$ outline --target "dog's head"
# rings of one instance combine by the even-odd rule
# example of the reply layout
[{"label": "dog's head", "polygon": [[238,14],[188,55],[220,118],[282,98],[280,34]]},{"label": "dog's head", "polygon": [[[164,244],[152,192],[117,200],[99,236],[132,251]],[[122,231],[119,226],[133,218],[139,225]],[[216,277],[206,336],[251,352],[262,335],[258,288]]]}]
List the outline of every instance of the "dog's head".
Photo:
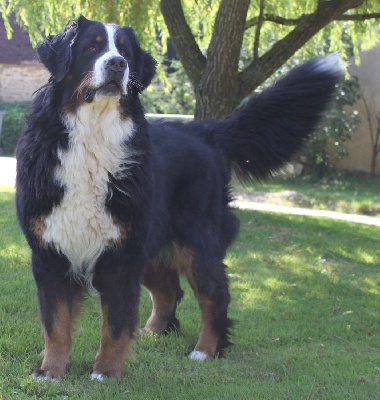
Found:
[{"label": "dog's head", "polygon": [[67,26],[63,33],[48,37],[38,45],[37,49],[41,62],[45,65],[52,75],[53,82],[58,83],[65,82],[65,89],[69,91],[68,96],[72,97],[76,96],[87,102],[92,102],[95,97],[108,96],[122,96],[127,94],[129,89],[133,88],[141,93],[150,83],[155,73],[155,60],[141,48],[138,40],[132,28],[90,21],[82,16],[74,23]]}]

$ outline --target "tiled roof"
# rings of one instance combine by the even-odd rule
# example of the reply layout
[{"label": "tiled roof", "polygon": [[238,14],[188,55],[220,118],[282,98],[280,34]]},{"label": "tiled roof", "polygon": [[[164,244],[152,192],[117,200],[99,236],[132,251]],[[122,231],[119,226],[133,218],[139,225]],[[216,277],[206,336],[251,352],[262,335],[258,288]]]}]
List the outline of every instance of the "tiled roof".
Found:
[{"label": "tiled roof", "polygon": [[14,16],[10,17],[10,22],[13,29],[12,39],[8,40],[3,20],[0,15],[0,63],[13,64],[31,64],[38,63],[38,57],[30,42],[28,34],[24,31],[16,24]]}]

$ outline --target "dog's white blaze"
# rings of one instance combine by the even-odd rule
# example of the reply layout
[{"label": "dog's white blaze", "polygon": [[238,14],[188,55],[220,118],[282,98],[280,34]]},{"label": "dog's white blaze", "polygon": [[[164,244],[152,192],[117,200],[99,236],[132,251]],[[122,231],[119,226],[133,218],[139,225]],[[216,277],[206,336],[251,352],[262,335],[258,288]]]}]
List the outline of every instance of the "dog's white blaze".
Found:
[{"label": "dog's white blaze", "polygon": [[[101,57],[96,61],[94,68],[94,86],[96,87],[100,86],[104,84],[106,79],[106,72],[105,68],[108,61],[113,57],[118,56],[120,57],[121,55],[117,49],[115,41],[116,27],[110,24],[104,24],[105,29],[106,29],[108,45],[108,51]],[[129,69],[127,63],[127,67],[124,74],[122,85],[124,93],[121,94],[127,94],[127,86],[129,78]]]},{"label": "dog's white blaze", "polygon": [[123,165],[133,162],[124,144],[125,140],[133,135],[134,128],[132,120],[121,120],[117,108],[118,100],[114,97],[104,97],[98,100],[80,107],[75,114],[66,115],[66,122],[69,132],[69,148],[59,153],[61,165],[56,168],[55,175],[56,179],[65,189],[64,197],[59,205],[53,208],[52,212],[45,220],[45,230],[43,238],[46,243],[51,244],[68,258],[71,263],[71,271],[74,276],[85,280],[91,286],[92,271],[98,257],[108,246],[112,246],[120,237],[120,228],[115,223],[105,207],[108,191],[109,173],[115,176],[125,173]]}]

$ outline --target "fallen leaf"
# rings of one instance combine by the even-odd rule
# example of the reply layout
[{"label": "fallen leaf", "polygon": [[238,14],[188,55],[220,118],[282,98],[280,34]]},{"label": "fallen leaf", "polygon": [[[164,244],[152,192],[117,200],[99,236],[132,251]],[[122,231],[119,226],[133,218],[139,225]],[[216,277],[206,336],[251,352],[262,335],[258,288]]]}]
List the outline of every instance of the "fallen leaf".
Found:
[{"label": "fallen leaf", "polygon": [[276,337],[277,338],[272,338],[272,342],[279,342],[280,340],[280,338]]},{"label": "fallen leaf", "polygon": [[335,313],[339,311],[340,309],[340,307],[338,306],[333,306],[332,309],[333,312]]},{"label": "fallen leaf", "polygon": [[353,313],[353,311],[352,311],[348,310],[350,311],[346,311],[341,314],[343,315],[348,315]]}]

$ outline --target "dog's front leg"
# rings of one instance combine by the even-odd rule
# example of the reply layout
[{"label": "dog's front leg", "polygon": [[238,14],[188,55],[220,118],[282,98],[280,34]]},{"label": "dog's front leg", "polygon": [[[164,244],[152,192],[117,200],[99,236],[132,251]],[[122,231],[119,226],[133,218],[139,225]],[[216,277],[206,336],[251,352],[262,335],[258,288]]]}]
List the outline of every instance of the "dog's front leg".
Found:
[{"label": "dog's front leg", "polygon": [[130,272],[127,267],[122,268],[115,268],[113,272],[108,269],[107,273],[98,272],[94,280],[94,285],[100,294],[102,310],[102,317],[101,338],[100,347],[96,357],[92,375],[92,379],[103,380],[104,377],[117,377],[123,374],[126,359],[130,349],[130,344],[136,333],[138,322],[138,308],[140,289],[139,277]]},{"label": "dog's front leg", "polygon": [[68,261],[56,255],[52,257],[47,254],[38,254],[34,253],[32,257],[32,264],[34,276],[37,287],[37,296],[39,308],[39,312],[42,325],[42,332],[45,344],[44,355],[43,361],[41,367],[33,371],[33,377],[40,379],[59,378],[63,376],[70,366],[69,356],[71,347],[71,334],[75,318],[79,312],[83,289],[79,284],[72,280],[67,276],[68,266]]}]

